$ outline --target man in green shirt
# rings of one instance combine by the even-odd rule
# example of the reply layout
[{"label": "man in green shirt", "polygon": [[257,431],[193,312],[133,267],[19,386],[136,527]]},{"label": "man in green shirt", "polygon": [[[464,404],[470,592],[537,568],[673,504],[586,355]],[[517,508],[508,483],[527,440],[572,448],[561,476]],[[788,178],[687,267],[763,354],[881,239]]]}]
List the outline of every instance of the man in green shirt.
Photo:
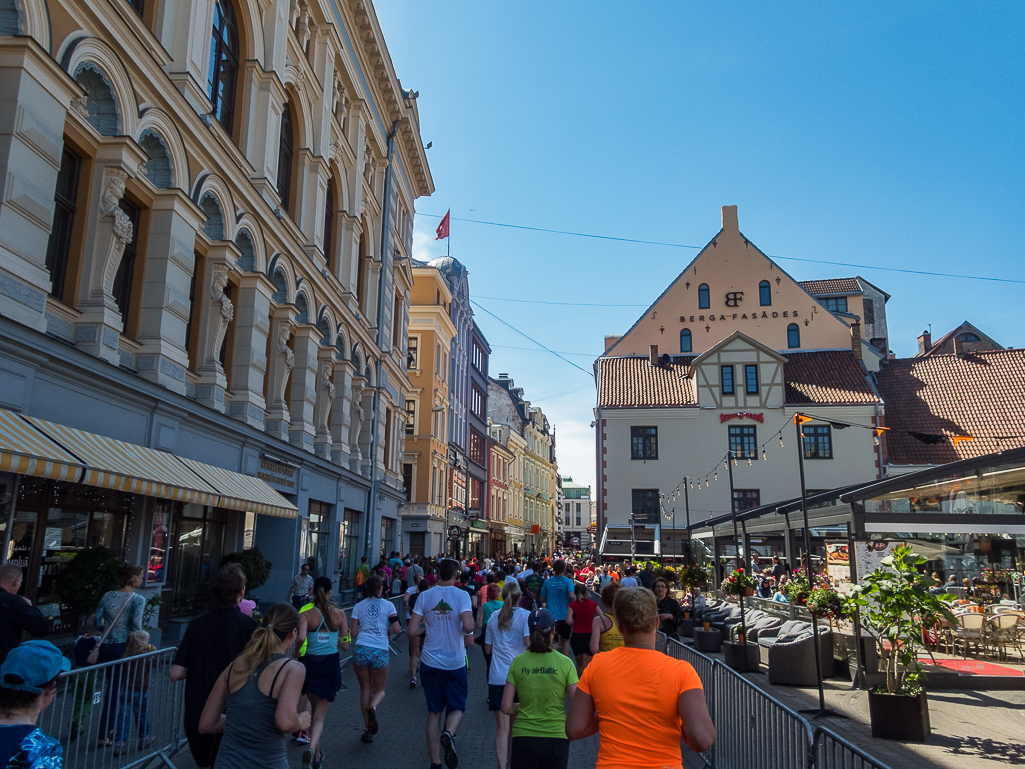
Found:
[{"label": "man in green shirt", "polygon": [[565,769],[568,761],[569,742],[565,729],[565,699],[576,691],[578,679],[574,662],[569,658],[557,652],[551,645],[556,620],[548,609],[537,609],[530,617],[530,644],[527,651],[515,657],[510,667],[502,703],[503,713],[517,716],[513,723],[510,769]]}]

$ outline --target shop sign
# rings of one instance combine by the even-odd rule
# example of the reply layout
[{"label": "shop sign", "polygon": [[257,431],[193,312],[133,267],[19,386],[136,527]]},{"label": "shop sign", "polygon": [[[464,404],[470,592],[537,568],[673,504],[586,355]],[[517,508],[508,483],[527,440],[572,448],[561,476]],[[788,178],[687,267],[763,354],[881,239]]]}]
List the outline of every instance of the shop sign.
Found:
[{"label": "shop sign", "polygon": [[448,538],[452,540],[459,540],[462,536],[462,529],[458,526],[451,526],[448,530]]},{"label": "shop sign", "polygon": [[735,419],[742,419],[746,418],[760,423],[764,422],[764,413],[738,412],[735,413],[730,413],[720,414],[720,421],[723,423]]},{"label": "shop sign", "polygon": [[530,533],[533,534],[539,534],[541,530],[540,525],[536,524],[532,524],[530,527]]},{"label": "shop sign", "polygon": [[468,517],[472,520],[476,520],[480,518],[481,512],[479,508],[470,508],[467,512]]},{"label": "shop sign", "polygon": [[472,520],[470,526],[474,529],[482,529],[487,530],[487,525],[485,521],[479,520]]},{"label": "shop sign", "polygon": [[409,523],[409,528],[420,528],[422,524],[419,522],[413,522]]},{"label": "shop sign", "polygon": [[266,457],[261,457],[260,466],[257,477],[267,483],[276,490],[289,494],[295,494],[297,483],[297,466],[278,462]]}]

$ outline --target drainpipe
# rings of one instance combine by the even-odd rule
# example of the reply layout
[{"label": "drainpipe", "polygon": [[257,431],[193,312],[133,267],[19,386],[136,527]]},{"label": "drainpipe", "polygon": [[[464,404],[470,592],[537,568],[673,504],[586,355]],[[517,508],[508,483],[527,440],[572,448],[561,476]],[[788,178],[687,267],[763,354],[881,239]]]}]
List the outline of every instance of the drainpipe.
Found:
[{"label": "drainpipe", "polygon": [[395,121],[388,137],[383,202],[381,246],[381,270],[379,282],[376,341],[379,353],[375,368],[375,384],[372,409],[373,415],[370,448],[370,487],[368,491],[366,507],[367,514],[365,543],[363,553],[370,563],[373,532],[373,524],[377,518],[377,500],[380,483],[377,470],[377,455],[379,424],[380,394],[382,385],[384,348],[385,270],[385,260],[389,253],[388,233],[389,229],[390,191],[393,164],[391,160],[396,135],[398,131],[398,121]]}]

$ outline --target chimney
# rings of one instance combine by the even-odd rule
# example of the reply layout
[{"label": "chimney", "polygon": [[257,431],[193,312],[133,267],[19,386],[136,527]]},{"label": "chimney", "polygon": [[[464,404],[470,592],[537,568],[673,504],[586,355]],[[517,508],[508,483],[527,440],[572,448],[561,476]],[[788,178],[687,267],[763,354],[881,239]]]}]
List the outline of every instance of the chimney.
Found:
[{"label": "chimney", "polygon": [[953,346],[954,354],[958,357],[963,357],[964,353],[964,342],[961,337],[961,334],[955,334],[953,341]]},{"label": "chimney", "polygon": [[658,344],[653,344],[649,346],[649,364],[654,367],[658,365],[659,361],[658,348]]},{"label": "chimney", "polygon": [[854,357],[859,360],[862,360],[861,327],[860,322],[853,322],[850,328],[852,343],[852,350]]},{"label": "chimney", "polygon": [[931,337],[931,333],[928,331],[924,331],[918,338],[918,354],[923,355],[931,350],[932,346]]},{"label": "chimney", "polygon": [[728,232],[734,232],[739,233],[738,213],[738,209],[736,205],[728,205],[722,207],[722,230]]}]

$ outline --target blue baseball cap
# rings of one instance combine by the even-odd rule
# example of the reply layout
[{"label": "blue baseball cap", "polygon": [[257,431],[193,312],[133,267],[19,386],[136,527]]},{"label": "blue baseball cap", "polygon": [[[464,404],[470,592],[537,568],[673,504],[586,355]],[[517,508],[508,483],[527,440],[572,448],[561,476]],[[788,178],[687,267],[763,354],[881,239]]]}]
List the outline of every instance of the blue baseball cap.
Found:
[{"label": "blue baseball cap", "polygon": [[3,688],[39,694],[43,691],[42,686],[56,678],[61,673],[71,670],[71,661],[61,654],[60,650],[51,643],[44,640],[30,640],[19,645],[9,653],[0,669],[0,684]]},{"label": "blue baseball cap", "polygon": [[555,622],[553,614],[547,608],[539,608],[529,616],[529,625],[531,632],[535,629],[545,632],[551,632],[555,626]]}]

